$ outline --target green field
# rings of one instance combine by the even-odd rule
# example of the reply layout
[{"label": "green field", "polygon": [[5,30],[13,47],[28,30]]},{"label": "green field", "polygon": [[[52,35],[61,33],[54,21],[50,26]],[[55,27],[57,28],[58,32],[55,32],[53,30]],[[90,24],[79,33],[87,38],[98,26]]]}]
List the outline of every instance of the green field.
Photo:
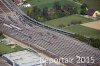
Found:
[{"label": "green field", "polygon": [[[94,21],[94,20],[86,18],[82,16],[78,15],[70,15],[72,16],[67,16],[60,18],[48,21],[44,22],[43,23],[50,26],[57,28],[62,29],[66,31],[68,31],[76,33],[90,37],[97,38],[99,38],[100,39],[99,35],[100,37],[100,31],[98,30],[97,30],[90,28],[79,25],[75,25],[67,26],[73,21],[77,21],[75,22],[80,21],[83,23]],[[49,8],[53,7],[54,3],[54,2],[59,1],[61,5],[67,4],[71,4],[75,6],[77,6],[78,11],[80,12],[80,5],[76,3],[72,0],[28,0],[28,4],[29,3],[33,6],[37,6],[41,9],[43,9],[45,7],[49,7]],[[96,10],[100,10],[100,3],[99,5],[100,1],[100,0],[80,0],[82,4],[83,3],[86,3],[87,4],[89,8],[95,8]],[[28,9],[29,8],[22,8],[22,10],[26,13]],[[62,24],[65,26],[61,28],[61,27],[58,26],[61,25]]]},{"label": "green field", "polygon": [[6,45],[6,44],[0,42],[0,54],[4,54],[14,52],[15,52],[25,49],[19,46],[17,44],[16,47],[13,48],[12,49],[10,45]]},{"label": "green field", "polygon": [[84,36],[93,38],[100,39],[100,30],[98,30],[90,28],[84,26],[78,25],[74,25],[76,26],[72,26],[64,28],[63,29],[63,30],[73,32],[81,35],[85,35]]},{"label": "green field", "polygon": [[28,0],[28,4],[29,2],[32,6],[45,7],[52,7],[54,2],[55,2],[59,1],[61,4],[62,5],[66,3],[69,3],[74,4],[73,1],[74,0]]},{"label": "green field", "polygon": [[83,23],[94,21],[91,19],[89,19],[79,15],[72,15],[70,16],[66,16],[61,18],[48,21],[44,22],[46,25],[52,26],[58,28],[60,27],[57,27],[61,24],[63,24],[67,27],[69,26],[67,25],[71,23],[71,21],[81,21]]},{"label": "green field", "polygon": [[[31,3],[32,8],[34,6],[40,7],[38,8],[43,9],[45,7],[52,8],[55,2],[59,1],[61,5],[62,6],[66,4],[70,4],[74,6],[77,6],[78,11],[80,11],[80,5],[75,3],[73,0],[29,0],[27,1],[30,5]],[[30,8],[20,7],[26,14],[28,12],[26,11]]]},{"label": "green field", "polygon": [[81,23],[84,23],[89,22],[94,20],[86,18],[85,18],[81,16],[77,15],[73,15],[71,16],[65,17],[53,20],[45,22],[44,23],[44,24],[54,27],[59,28],[58,25],[63,24],[67,26],[64,27],[59,29],[61,29],[67,31],[68,31],[82,35],[89,37],[95,38],[99,38],[100,40],[100,30],[98,30],[86,27],[85,26],[77,25],[68,26],[69,23],[74,20],[79,20],[83,22]]},{"label": "green field", "polygon": [[89,8],[93,8],[100,11],[100,0],[81,0],[81,3],[86,3],[87,4]]}]

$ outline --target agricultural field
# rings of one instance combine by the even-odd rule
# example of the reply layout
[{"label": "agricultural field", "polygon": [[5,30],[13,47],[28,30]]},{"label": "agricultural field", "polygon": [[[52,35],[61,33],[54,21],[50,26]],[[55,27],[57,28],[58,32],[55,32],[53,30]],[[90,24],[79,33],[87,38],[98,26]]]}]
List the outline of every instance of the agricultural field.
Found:
[{"label": "agricultural field", "polygon": [[[84,24],[84,23],[88,23],[89,22],[94,21],[94,20],[82,17],[83,16],[77,15],[73,15],[71,16],[65,17],[53,20],[45,22],[44,23],[44,24],[57,28],[67,31],[75,33],[88,37],[100,39],[100,30],[93,29],[88,27],[83,26],[79,24],[75,25],[68,26],[69,23],[70,25],[70,22],[76,20],[76,21],[79,20]],[[64,27],[60,28],[57,26],[61,24],[66,25]]]}]

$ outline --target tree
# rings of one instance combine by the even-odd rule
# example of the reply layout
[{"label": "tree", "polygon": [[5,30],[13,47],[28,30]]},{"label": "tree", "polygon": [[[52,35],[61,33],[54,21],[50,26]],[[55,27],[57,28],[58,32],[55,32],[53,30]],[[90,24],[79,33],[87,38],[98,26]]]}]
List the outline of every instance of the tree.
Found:
[{"label": "tree", "polygon": [[33,9],[33,13],[36,15],[40,15],[41,14],[41,10],[36,6],[34,6]]},{"label": "tree", "polygon": [[86,12],[87,4],[83,3],[81,6],[81,10],[80,14],[82,15],[86,15]]},{"label": "tree", "polygon": [[64,24],[59,24],[58,27],[61,28],[66,27]]},{"label": "tree", "polygon": [[55,11],[55,18],[57,18],[65,16],[65,14],[61,7],[61,5],[59,1],[58,1],[54,3],[54,7],[53,7]]},{"label": "tree", "polygon": [[28,8],[27,13],[28,16],[32,17],[32,8],[30,8],[32,7]]},{"label": "tree", "polygon": [[1,31],[0,34],[1,37],[3,35]]},{"label": "tree", "polygon": [[63,10],[66,14],[67,15],[71,15],[76,13],[77,11],[77,9],[75,8],[76,7],[70,4],[66,4],[63,6]]},{"label": "tree", "polygon": [[54,3],[54,9],[57,11],[61,10],[61,5],[59,1],[58,1]]},{"label": "tree", "polygon": [[27,0],[23,1],[22,0],[23,4],[24,4],[28,3]]},{"label": "tree", "polygon": [[5,38],[2,32],[0,32],[0,39],[3,38]]},{"label": "tree", "polygon": [[36,6],[34,6],[32,10],[32,17],[36,19],[41,16],[41,10]]},{"label": "tree", "polygon": [[49,19],[48,15],[49,17],[48,12],[48,7],[44,7],[43,9],[43,13],[42,14],[44,18]]}]

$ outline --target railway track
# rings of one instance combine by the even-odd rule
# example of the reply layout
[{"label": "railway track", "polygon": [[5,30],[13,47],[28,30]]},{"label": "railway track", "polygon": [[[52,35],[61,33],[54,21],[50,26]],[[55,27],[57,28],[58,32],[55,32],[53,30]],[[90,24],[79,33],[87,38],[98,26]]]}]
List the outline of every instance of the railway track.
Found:
[{"label": "railway track", "polygon": [[[5,34],[25,44],[47,55],[48,56],[52,57],[53,58],[66,58],[71,57],[75,58],[77,56],[86,57],[94,57],[95,61],[94,63],[76,63],[77,59],[74,59],[74,62],[72,63],[64,63],[65,65],[72,66],[90,66],[88,65],[92,66],[92,65],[100,63],[100,51],[97,49],[87,45],[86,44],[71,37],[68,35],[73,35],[73,33],[67,32],[65,32],[65,31],[50,27],[40,23],[33,19],[32,19],[26,15],[15,5],[14,4],[11,0],[5,1],[7,0],[2,0],[4,1],[3,3],[8,6],[4,6],[11,12],[9,13],[15,12],[12,16],[12,14],[7,15],[5,11],[1,13],[5,13],[4,15],[7,16],[2,19],[1,20],[0,25],[1,23],[0,30],[1,31]],[[3,10],[2,7],[1,9]],[[6,25],[3,24],[8,24]]]}]

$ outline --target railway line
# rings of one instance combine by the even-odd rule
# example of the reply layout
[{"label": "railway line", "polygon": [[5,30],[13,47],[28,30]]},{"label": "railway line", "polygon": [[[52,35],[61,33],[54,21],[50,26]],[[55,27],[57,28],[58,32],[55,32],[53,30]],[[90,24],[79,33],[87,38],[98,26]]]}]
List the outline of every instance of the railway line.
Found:
[{"label": "railway line", "polygon": [[[99,64],[100,62],[100,51],[97,49],[90,46],[83,42],[79,41],[74,38],[70,37],[74,33],[66,32],[62,30],[47,26],[43,24],[42,24],[35,20],[29,17],[22,12],[11,0],[1,0],[0,3],[0,4],[4,5],[1,7],[0,8],[3,11],[0,11],[1,15],[0,13],[0,31],[1,31],[5,34],[25,44],[28,46],[29,46],[47,55],[48,56],[49,56],[53,58],[75,58],[73,63],[63,63],[67,66],[94,66],[92,65]],[[78,63],[76,62],[77,60],[76,56],[85,57],[93,57],[95,61],[94,63]],[[10,11],[9,14],[5,10]],[[5,7],[5,9],[2,8]]]}]

